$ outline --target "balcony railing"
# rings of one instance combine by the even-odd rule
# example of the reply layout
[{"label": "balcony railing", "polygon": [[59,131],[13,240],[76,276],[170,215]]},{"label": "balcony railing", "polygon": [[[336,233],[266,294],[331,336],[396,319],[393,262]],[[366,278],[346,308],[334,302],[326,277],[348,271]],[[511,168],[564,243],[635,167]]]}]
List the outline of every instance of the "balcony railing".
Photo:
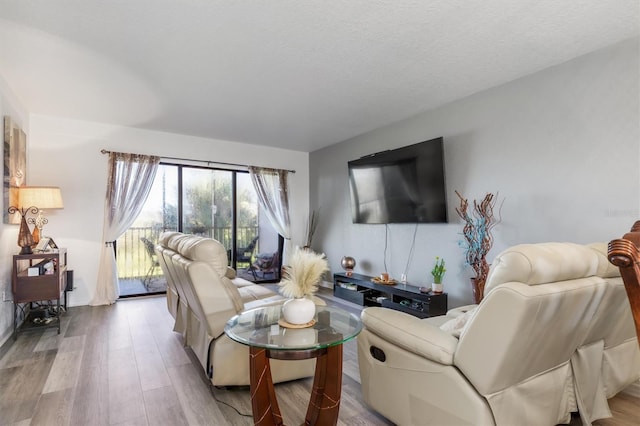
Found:
[{"label": "balcony railing", "polygon": [[[155,227],[131,227],[117,241],[116,255],[119,279],[144,279],[147,275],[148,271],[152,270],[152,276],[156,277],[162,274],[161,268],[151,269],[153,261],[144,244],[142,238],[148,239],[155,245],[160,235],[164,231]],[[194,227],[185,229],[185,233],[191,233],[216,239],[222,243],[227,249],[231,251],[233,234],[231,227]],[[253,227],[243,227],[237,229],[238,239],[237,247],[245,247],[258,233],[258,226]]]}]

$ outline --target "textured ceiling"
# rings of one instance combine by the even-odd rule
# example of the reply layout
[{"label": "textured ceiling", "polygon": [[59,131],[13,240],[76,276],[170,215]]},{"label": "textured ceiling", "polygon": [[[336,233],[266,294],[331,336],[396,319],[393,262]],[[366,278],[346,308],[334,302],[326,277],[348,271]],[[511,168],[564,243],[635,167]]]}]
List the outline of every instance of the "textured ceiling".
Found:
[{"label": "textured ceiling", "polygon": [[29,112],[306,151],[312,151],[564,61],[639,34],[639,0],[448,0],[416,1],[333,0],[315,1],[285,0],[256,1],[94,0],[0,0],[0,74]]}]

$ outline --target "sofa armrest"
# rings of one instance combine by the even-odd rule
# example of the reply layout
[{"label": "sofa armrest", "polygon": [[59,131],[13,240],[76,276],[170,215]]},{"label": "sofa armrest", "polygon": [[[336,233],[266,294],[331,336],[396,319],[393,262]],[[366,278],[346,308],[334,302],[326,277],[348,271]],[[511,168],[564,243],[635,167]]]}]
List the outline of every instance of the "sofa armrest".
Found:
[{"label": "sofa armrest", "polygon": [[458,343],[458,339],[434,326],[411,315],[402,312],[384,308],[371,307],[363,310],[361,316],[364,325],[368,330],[391,343],[413,353],[444,365],[452,365],[455,351]]},{"label": "sofa armrest", "polygon": [[456,318],[473,309],[477,307],[479,305],[475,304],[469,304],[471,305],[466,305],[454,308],[451,309],[447,311],[446,316],[452,318]]}]

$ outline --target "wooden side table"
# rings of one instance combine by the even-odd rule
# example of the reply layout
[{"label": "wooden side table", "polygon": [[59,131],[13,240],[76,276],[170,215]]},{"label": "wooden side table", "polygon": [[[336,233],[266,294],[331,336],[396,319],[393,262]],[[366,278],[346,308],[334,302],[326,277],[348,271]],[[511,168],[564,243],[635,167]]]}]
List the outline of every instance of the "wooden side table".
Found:
[{"label": "wooden side table", "polygon": [[[13,322],[14,341],[19,331],[23,330],[38,329],[45,327],[57,327],[60,334],[60,296],[65,293],[65,308],[66,306],[66,285],[67,253],[66,249],[56,249],[55,251],[13,256],[12,279],[12,292],[14,309]],[[52,300],[56,301],[56,311],[51,322],[40,325],[31,324],[25,307],[20,304],[24,304]],[[49,273],[45,273],[43,265],[51,262],[52,268]],[[23,324],[17,324],[20,316]]]},{"label": "wooden side table", "polygon": [[250,387],[254,424],[262,426],[282,425],[283,421],[277,402],[270,369],[269,359],[294,360],[316,358],[316,367],[313,386],[304,425],[336,425],[338,419],[342,382],[342,344],[354,338],[362,329],[362,323],[357,316],[339,308],[323,306],[316,306],[316,322],[312,327],[304,329],[292,329],[279,325],[281,306],[271,306],[247,311],[233,317],[226,323],[225,332],[232,340],[250,346]]}]

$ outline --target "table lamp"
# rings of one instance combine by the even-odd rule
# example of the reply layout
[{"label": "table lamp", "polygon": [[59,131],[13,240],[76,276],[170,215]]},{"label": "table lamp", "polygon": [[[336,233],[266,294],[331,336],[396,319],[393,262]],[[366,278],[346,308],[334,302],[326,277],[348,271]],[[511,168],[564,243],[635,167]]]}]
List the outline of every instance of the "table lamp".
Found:
[{"label": "table lamp", "polygon": [[[34,206],[38,209],[37,218],[29,218],[27,222],[34,225],[33,234],[34,243],[37,244],[40,239],[44,237],[43,230],[44,225],[48,223],[48,219],[44,217],[44,210],[57,209],[63,209],[63,203],[60,188],[56,187],[25,187],[28,189],[23,192],[28,204]],[[24,205],[28,205],[26,201]]]},{"label": "table lamp", "polygon": [[[21,222],[18,237],[18,244],[22,249],[20,254],[32,254],[31,246],[38,242],[42,234],[42,228],[44,224],[48,223],[48,220],[42,216],[43,209],[63,208],[61,193],[59,187],[48,187],[24,186],[15,188],[18,192],[17,201],[17,205],[8,207],[8,212],[12,214],[19,212],[21,216]],[[27,224],[26,216],[30,212],[39,216],[35,219],[29,217],[29,222],[35,225],[34,231],[37,239],[32,235]]]}]

